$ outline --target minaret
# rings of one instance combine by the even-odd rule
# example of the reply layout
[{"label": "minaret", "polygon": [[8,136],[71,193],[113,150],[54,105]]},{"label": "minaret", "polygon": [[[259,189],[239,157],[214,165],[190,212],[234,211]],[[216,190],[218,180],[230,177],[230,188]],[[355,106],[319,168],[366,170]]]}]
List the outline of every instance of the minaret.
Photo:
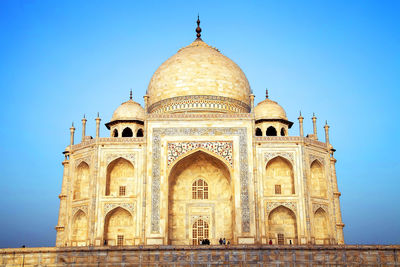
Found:
[{"label": "minaret", "polygon": [[85,131],[86,133],[86,123],[87,121],[85,117],[85,113],[82,120],[82,141],[80,142],[83,142],[85,138],[86,134]]},{"label": "minaret", "polygon": [[301,110],[300,112],[300,116],[298,117],[299,123],[300,136],[302,137],[304,136],[303,125],[303,121],[304,119],[301,114]]},{"label": "minaret", "polygon": [[329,125],[327,124],[327,120],[326,123],[324,127],[325,131],[325,140],[327,145],[329,145]]},{"label": "minaret", "polygon": [[315,117],[315,113],[313,113],[312,122],[313,120],[313,133],[315,140],[318,140],[317,133],[317,129],[316,122],[317,118]]},{"label": "minaret", "polygon": [[72,125],[70,129],[70,144],[71,148],[74,143],[74,136],[75,128],[73,122]]},{"label": "minaret", "polygon": [[101,120],[99,116],[99,111],[97,114],[97,118],[95,119],[96,123],[96,138],[99,138],[100,126],[100,122]]}]

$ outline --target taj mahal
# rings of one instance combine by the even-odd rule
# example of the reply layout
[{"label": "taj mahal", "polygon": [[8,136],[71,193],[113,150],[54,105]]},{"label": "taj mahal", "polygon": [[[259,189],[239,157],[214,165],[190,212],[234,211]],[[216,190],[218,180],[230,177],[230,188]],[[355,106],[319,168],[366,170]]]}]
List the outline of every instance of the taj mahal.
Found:
[{"label": "taj mahal", "polygon": [[86,134],[87,119],[83,118],[80,142],[76,142],[75,127],[70,127],[70,143],[64,151],[63,172],[56,240],[56,247],[79,247],[169,245],[198,245],[204,239],[209,239],[213,245],[221,238],[225,238],[233,245],[344,245],[343,229],[334,156],[335,150],[329,141],[329,125],[321,125],[324,141],[317,133],[318,125],[316,116],[310,118],[313,125],[313,133],[303,133],[303,115],[298,116],[299,133],[290,132],[293,123],[287,116],[283,107],[267,96],[255,106],[255,96],[245,75],[238,65],[201,39],[200,20],[197,20],[197,38],[163,63],[153,74],[144,97],[144,107],[135,101],[137,96],[132,95],[115,110],[110,121],[104,124],[109,131],[109,137],[100,137],[101,117],[95,118],[96,132],[94,137]]}]

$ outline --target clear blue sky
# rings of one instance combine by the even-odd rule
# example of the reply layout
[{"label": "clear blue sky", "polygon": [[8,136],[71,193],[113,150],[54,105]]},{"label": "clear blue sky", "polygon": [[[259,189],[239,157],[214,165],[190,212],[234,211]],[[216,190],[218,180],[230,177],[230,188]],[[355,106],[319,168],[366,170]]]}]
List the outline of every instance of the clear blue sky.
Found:
[{"label": "clear blue sky", "polygon": [[[77,138],[80,142],[81,127],[80,121],[84,113],[88,119],[88,134],[95,135],[95,113],[100,112],[102,123],[109,121],[115,108],[129,97],[129,88],[133,89],[135,99],[141,103],[151,76],[160,64],[194,39],[197,13],[201,15],[202,37],[207,43],[218,48],[240,66],[246,74],[258,102],[264,99],[266,86],[270,91],[270,98],[279,102],[286,110],[289,119],[295,122],[289,134],[298,135],[297,117],[300,109],[305,117],[305,132],[312,132],[311,116],[314,111],[317,115],[319,136],[323,139],[323,124],[326,119],[331,126],[331,142],[337,150],[337,169],[346,242],[351,244],[380,243],[400,243],[400,207],[399,203],[400,167],[399,87],[400,61],[400,1],[167,1],[45,1],[1,0],[0,5],[0,122],[0,247],[37,246],[54,246],[62,175],[62,152],[69,142],[69,128],[73,120],[77,126]],[[108,136],[109,132],[102,125],[101,136]]]}]

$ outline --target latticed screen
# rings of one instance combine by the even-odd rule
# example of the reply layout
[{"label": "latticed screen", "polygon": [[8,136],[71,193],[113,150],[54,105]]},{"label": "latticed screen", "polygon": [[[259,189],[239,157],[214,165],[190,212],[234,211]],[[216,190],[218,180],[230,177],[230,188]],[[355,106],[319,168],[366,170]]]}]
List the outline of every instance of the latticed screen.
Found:
[{"label": "latticed screen", "polygon": [[281,185],[275,185],[275,194],[281,194]]},{"label": "latticed screen", "polygon": [[123,245],[124,237],[123,235],[118,235],[117,238],[117,244],[118,246],[122,246]]},{"label": "latticed screen", "polygon": [[278,234],[278,244],[280,245],[284,245],[284,234]]},{"label": "latticed screen", "polygon": [[200,219],[201,220],[197,220],[193,225],[192,232],[192,244],[195,245],[199,245],[202,240],[207,238],[208,240],[209,236],[209,227],[208,223]]},{"label": "latticed screen", "polygon": [[120,186],[119,189],[119,195],[121,196],[125,196],[126,192],[126,186]]},{"label": "latticed screen", "polygon": [[201,179],[197,179],[192,185],[192,199],[208,199],[208,183]]}]

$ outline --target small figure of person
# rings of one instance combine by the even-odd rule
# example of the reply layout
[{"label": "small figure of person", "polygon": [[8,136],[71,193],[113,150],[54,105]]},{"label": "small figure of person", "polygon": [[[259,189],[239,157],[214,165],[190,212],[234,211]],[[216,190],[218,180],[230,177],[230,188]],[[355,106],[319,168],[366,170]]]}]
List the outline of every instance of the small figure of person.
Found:
[{"label": "small figure of person", "polygon": [[230,245],[230,241],[229,242],[228,240],[227,245]]},{"label": "small figure of person", "polygon": [[219,244],[222,245],[223,243],[223,241],[221,237],[219,240]]},{"label": "small figure of person", "polygon": [[272,245],[273,244],[271,238],[269,241],[269,245]]},{"label": "small figure of person", "polygon": [[226,245],[226,240],[224,236],[223,240],[223,244]]}]

